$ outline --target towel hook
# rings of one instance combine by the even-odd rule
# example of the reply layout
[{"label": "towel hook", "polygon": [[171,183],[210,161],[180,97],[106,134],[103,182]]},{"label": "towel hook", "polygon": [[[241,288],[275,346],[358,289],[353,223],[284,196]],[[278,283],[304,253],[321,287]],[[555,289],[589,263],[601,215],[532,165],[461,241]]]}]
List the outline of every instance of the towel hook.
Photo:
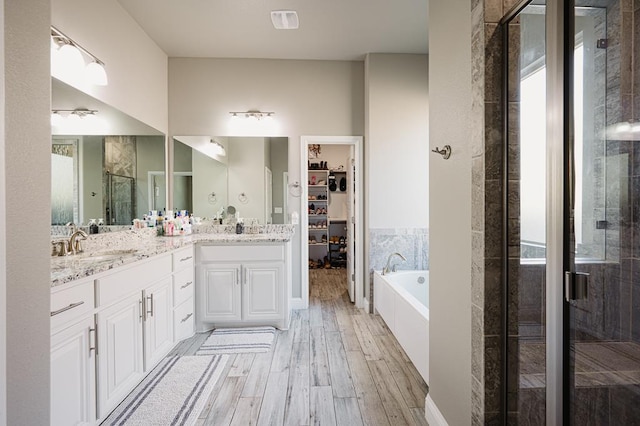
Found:
[{"label": "towel hook", "polygon": [[446,160],[450,158],[452,150],[450,145],[444,145],[442,150],[437,147],[435,147],[435,149],[431,152],[437,153],[443,156],[444,157],[442,158]]}]

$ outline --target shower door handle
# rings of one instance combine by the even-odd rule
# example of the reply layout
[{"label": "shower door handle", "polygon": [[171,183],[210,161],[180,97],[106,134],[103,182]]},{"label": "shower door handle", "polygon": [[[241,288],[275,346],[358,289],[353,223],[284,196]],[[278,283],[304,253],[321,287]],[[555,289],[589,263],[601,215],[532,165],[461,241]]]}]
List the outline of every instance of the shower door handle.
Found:
[{"label": "shower door handle", "polygon": [[588,288],[589,274],[587,273],[565,271],[564,283],[565,285],[565,300],[568,301],[583,300],[588,298]]}]

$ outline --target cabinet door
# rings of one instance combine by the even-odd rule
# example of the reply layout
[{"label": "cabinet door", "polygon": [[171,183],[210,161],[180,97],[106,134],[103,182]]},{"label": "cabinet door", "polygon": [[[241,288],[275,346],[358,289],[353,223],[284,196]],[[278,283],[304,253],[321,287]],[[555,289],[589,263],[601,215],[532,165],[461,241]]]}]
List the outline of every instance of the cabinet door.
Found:
[{"label": "cabinet door", "polygon": [[202,291],[197,297],[199,303],[201,308],[199,311],[203,316],[198,321],[230,321],[241,320],[241,309],[240,264],[205,264],[201,266],[203,277],[202,282],[197,289]]},{"label": "cabinet door", "polygon": [[139,382],[144,377],[143,360],[143,331],[142,292],[124,299],[123,301],[103,310],[97,314],[98,326],[98,414],[101,418],[107,415]]},{"label": "cabinet door", "polygon": [[93,314],[89,317],[64,330],[52,335],[51,340],[51,425],[74,425],[95,422],[95,350],[93,350],[95,341]]},{"label": "cabinet door", "polygon": [[173,346],[173,307],[172,296],[173,288],[171,276],[155,284],[144,291],[145,302],[144,306],[145,310],[144,318],[145,322],[145,371],[149,371],[170,351]]},{"label": "cabinet door", "polygon": [[278,319],[282,318],[283,314],[283,299],[285,283],[284,280],[284,262],[265,262],[263,263],[247,263],[243,264],[244,319],[249,320]]}]

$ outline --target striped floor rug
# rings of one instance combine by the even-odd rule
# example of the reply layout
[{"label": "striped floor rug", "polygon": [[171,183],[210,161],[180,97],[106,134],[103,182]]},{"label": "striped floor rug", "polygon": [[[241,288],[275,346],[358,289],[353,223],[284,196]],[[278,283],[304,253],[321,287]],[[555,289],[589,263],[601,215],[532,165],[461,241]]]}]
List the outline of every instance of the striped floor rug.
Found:
[{"label": "striped floor rug", "polygon": [[109,416],[101,425],[194,425],[199,415],[210,396],[216,382],[219,378],[229,357],[225,355],[207,357],[197,356],[171,357],[165,358],[129,395]]},{"label": "striped floor rug", "polygon": [[254,352],[268,352],[271,348],[277,330],[273,327],[268,327],[224,328],[215,329],[197,351],[195,355],[209,355],[239,353]]}]

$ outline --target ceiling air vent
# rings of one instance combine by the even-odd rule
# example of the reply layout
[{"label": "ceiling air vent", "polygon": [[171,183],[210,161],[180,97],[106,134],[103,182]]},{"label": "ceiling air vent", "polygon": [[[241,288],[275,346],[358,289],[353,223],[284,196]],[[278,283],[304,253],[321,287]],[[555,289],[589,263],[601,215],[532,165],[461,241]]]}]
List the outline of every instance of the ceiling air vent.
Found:
[{"label": "ceiling air vent", "polygon": [[297,12],[292,10],[278,10],[276,11],[271,11],[271,18],[273,25],[276,29],[298,29],[299,23]]}]

